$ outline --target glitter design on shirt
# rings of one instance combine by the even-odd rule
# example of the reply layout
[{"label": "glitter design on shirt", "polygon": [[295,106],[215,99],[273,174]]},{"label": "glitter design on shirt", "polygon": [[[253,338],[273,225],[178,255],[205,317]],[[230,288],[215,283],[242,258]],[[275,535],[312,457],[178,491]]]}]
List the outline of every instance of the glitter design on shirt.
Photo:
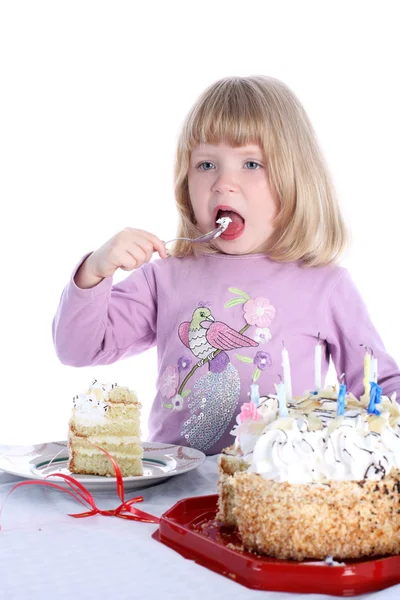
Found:
[{"label": "glitter design on shirt", "polygon": [[194,386],[193,395],[189,399],[188,405],[191,415],[189,419],[183,423],[181,434],[185,439],[187,444],[204,452],[211,448],[224,434],[236,411],[240,395],[240,378],[237,370],[230,362],[223,372],[208,372],[197,380]]}]

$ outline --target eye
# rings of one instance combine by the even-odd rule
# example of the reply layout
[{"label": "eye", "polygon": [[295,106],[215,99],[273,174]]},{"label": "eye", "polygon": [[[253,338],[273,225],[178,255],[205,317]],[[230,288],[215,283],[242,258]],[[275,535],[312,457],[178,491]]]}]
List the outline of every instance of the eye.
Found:
[{"label": "eye", "polygon": [[[209,165],[213,166],[213,163],[212,163],[208,161],[203,161],[203,162],[199,164],[197,168],[200,170],[204,170],[207,171],[212,169],[208,168]],[[205,164],[206,166],[207,164],[207,168],[205,168]],[[202,168],[203,166],[204,168]]]},{"label": "eye", "polygon": [[202,311],[200,314],[201,317],[204,317],[205,315],[204,311],[203,313]]},{"label": "eye", "polygon": [[249,170],[257,170],[257,167],[262,168],[262,166],[258,163],[255,161],[248,161],[244,164],[249,165],[255,165],[255,168],[251,167],[250,168]]}]

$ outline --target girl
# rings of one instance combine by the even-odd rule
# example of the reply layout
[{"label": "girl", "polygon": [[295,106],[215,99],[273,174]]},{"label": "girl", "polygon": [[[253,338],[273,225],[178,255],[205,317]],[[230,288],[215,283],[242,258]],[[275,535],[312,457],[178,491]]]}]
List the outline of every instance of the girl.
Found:
[{"label": "girl", "polygon": [[[290,355],[293,394],[300,394],[314,386],[314,352],[318,339],[322,347],[322,377],[326,375],[330,355],[339,374],[345,373],[348,388],[358,397],[363,391],[363,345],[372,351],[379,364],[379,384],[387,395],[400,389],[400,371],[392,358],[387,354],[347,270],[335,265],[346,244],[346,232],[329,175],[309,120],[297,98],[282,82],[266,76],[224,78],[209,87],[200,97],[185,120],[178,143],[175,173],[175,194],[180,217],[179,237],[194,238],[215,228],[217,218],[230,216],[231,224],[222,235],[206,245],[194,245],[186,241],[178,241],[168,256],[164,243],[153,234],[128,227],[80,261],[62,295],[52,330],[57,356],[65,364],[75,366],[107,364],[140,353],[157,344],[158,366],[157,393],[149,420],[150,440],[193,446],[212,455],[233,442],[230,432],[243,403],[247,401],[251,383],[257,381],[263,393],[272,392],[282,373],[282,341]],[[133,272],[122,282],[113,286],[112,275],[118,268]],[[161,258],[150,262],[155,251]]]}]

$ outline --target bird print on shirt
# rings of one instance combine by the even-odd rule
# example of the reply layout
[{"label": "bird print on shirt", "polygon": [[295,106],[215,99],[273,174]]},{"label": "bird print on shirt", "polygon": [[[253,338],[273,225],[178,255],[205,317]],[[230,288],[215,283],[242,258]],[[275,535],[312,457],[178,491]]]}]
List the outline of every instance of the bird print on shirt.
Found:
[{"label": "bird print on shirt", "polygon": [[190,416],[183,424],[181,434],[185,439],[187,444],[203,451],[209,450],[221,437],[234,416],[240,396],[240,378],[236,367],[231,363],[228,352],[240,348],[258,346],[258,343],[221,321],[216,321],[209,308],[205,307],[200,307],[193,312],[191,321],[184,322],[179,326],[178,335],[185,346],[189,348],[198,361],[197,367],[201,367],[208,362],[208,371],[195,382],[192,393],[188,400]]},{"label": "bird print on shirt", "polygon": [[191,322],[185,322],[180,325],[178,333],[181,340],[191,351],[199,361],[199,366],[203,365],[207,358],[210,363],[210,370],[213,370],[212,362],[217,351],[226,351],[246,347],[253,347],[258,346],[257,342],[233,329],[224,322],[216,321],[209,309],[205,307],[195,309]]}]

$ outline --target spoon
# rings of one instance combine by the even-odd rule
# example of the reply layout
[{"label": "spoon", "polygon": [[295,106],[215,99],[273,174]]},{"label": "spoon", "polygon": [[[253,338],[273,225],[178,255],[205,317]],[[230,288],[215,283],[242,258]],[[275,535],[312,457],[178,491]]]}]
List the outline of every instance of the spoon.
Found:
[{"label": "spoon", "polygon": [[232,221],[229,217],[222,217],[215,222],[220,224],[217,228],[208,233],[202,235],[196,238],[189,238],[181,237],[170,240],[164,243],[166,245],[179,240],[189,241],[195,244],[208,242],[216,238],[222,234],[226,230],[228,226]]}]

